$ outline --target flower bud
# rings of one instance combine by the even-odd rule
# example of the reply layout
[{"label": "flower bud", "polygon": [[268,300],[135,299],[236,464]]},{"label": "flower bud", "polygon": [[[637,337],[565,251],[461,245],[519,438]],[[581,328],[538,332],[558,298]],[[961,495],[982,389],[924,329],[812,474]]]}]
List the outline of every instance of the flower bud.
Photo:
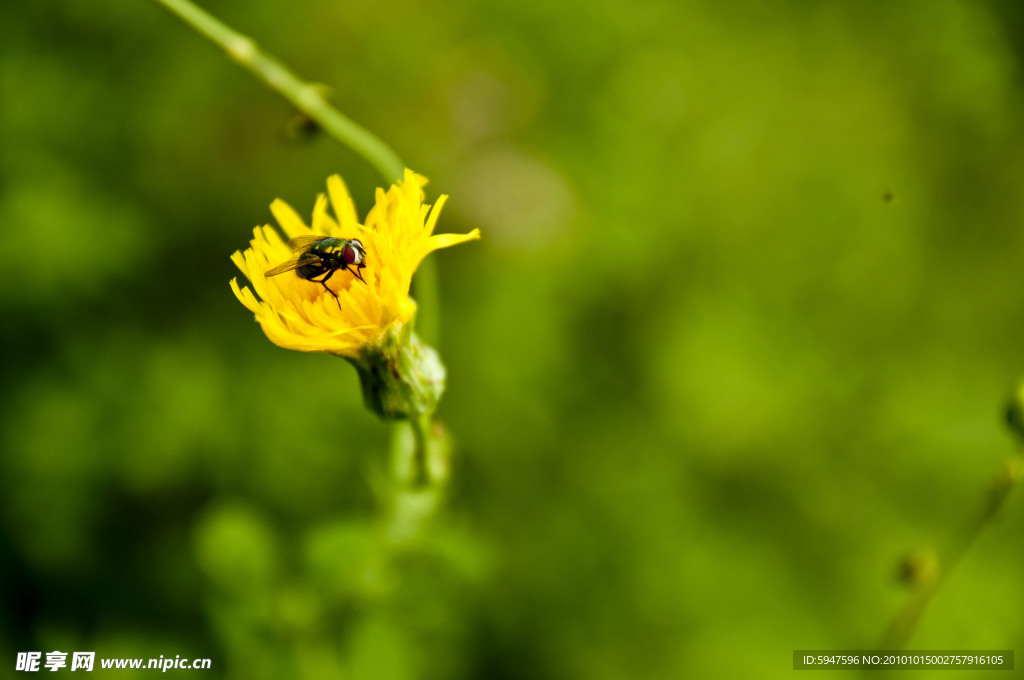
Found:
[{"label": "flower bud", "polygon": [[346,357],[358,372],[366,407],[384,419],[404,419],[434,413],[445,387],[446,370],[435,350],[421,341],[407,324],[390,328],[381,344],[365,346],[356,358]]}]

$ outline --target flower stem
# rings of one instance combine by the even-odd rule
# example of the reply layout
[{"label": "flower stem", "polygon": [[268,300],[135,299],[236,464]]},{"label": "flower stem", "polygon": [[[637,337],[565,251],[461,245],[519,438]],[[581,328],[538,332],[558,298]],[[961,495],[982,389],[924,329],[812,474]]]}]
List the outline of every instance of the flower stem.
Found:
[{"label": "flower stem", "polygon": [[397,424],[393,446],[392,476],[401,489],[412,492],[419,492],[437,489],[445,485],[449,472],[449,443],[444,429],[439,423],[435,423],[429,414],[412,415],[407,420]]},{"label": "flower stem", "polygon": [[412,459],[412,472],[409,484],[415,488],[429,487],[435,480],[430,467],[433,440],[431,431],[432,425],[430,415],[422,415],[410,419],[414,438],[414,447]]},{"label": "flower stem", "polygon": [[232,29],[188,0],[155,0],[190,26],[223,49],[231,58],[249,71],[314,121],[329,135],[358,154],[375,167],[388,184],[402,177],[404,165],[395,152],[380,139],[332,107],[314,85],[303,82],[278,60],[264,52],[254,40]]},{"label": "flower stem", "polygon": [[416,538],[430,521],[442,502],[448,474],[449,443],[443,429],[433,422],[430,414],[419,414],[396,425],[393,447],[392,476],[394,481],[389,510],[385,524],[388,541],[395,545],[402,545]]},{"label": "flower stem", "polygon": [[430,477],[428,466],[429,428],[429,416],[420,416],[412,418],[410,423],[412,428],[414,443],[411,460],[411,473],[409,483],[411,487],[416,488],[426,487],[429,483]]}]

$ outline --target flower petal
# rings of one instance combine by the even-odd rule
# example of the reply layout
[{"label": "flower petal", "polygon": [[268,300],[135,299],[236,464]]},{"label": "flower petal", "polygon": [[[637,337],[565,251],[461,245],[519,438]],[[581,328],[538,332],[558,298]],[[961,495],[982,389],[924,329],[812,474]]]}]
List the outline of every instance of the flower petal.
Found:
[{"label": "flower petal", "polygon": [[280,199],[276,199],[270,206],[271,211],[283,229],[290,239],[298,236],[310,234],[310,230],[294,210],[286,203]]},{"label": "flower petal", "polygon": [[328,192],[333,209],[339,223],[343,229],[348,227],[348,225],[358,223],[358,218],[353,201],[342,178],[336,174],[328,178],[327,183]]}]

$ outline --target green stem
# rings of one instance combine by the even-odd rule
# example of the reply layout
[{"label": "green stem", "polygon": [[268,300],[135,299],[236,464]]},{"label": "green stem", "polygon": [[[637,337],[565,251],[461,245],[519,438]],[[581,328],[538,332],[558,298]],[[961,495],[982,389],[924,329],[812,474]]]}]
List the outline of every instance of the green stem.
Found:
[{"label": "green stem", "polygon": [[401,491],[416,493],[439,490],[445,485],[448,475],[448,462],[449,448],[447,438],[442,427],[434,423],[430,414],[417,414],[400,423],[396,427],[393,445],[392,475]]},{"label": "green stem", "polygon": [[412,468],[410,480],[410,485],[414,488],[423,488],[431,485],[434,481],[430,466],[431,448],[433,444],[431,417],[427,415],[421,415],[410,419],[414,440],[414,448],[412,456]]},{"label": "green stem", "polygon": [[999,516],[1006,501],[1024,470],[1024,457],[1019,454],[1006,461],[996,478],[987,501],[982,511],[966,528],[959,538],[946,553],[945,561],[940,559],[938,575],[919,584],[903,608],[893,620],[879,644],[878,650],[901,650],[910,638],[926,608],[952,571],[968,552],[989,525]]},{"label": "green stem", "polygon": [[422,413],[396,425],[391,476],[394,480],[388,513],[385,519],[385,535],[390,545],[397,546],[405,545],[422,535],[424,527],[428,525],[442,503],[448,474],[449,443],[442,429],[433,423],[431,416]]},{"label": "green stem", "polygon": [[254,40],[232,29],[187,0],[155,0],[207,38],[219,46],[234,60],[248,70],[317,123],[328,134],[360,155],[376,168],[387,184],[401,179],[405,166],[395,152],[377,137],[329,105],[315,86],[302,81],[278,60],[262,51]]}]

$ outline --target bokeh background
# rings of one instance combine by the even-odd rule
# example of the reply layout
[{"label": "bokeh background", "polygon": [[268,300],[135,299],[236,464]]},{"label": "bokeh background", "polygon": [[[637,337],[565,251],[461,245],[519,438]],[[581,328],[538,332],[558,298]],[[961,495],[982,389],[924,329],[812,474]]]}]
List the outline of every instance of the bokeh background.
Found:
[{"label": "bokeh background", "polygon": [[[1024,370],[1024,9],[1017,0],[540,2],[374,2],[208,0],[204,6],[312,80],[330,86],[335,105],[385,139],[449,201],[441,231],[483,230],[484,240],[436,254],[443,296],[441,351],[451,373],[440,415],[457,440],[451,495],[435,526],[414,546],[380,560],[390,428],[362,409],[356,374],[342,361],[274,348],[229,291],[230,253],[243,246],[279,196],[307,215],[328,174],[342,172],[363,212],[379,180],[367,164],[327,138],[297,134],[285,103],[154,3],[4,2],[0,12],[0,301],[3,307],[0,486],[0,664],[12,673],[16,651],[91,650],[104,657],[211,657],[210,678],[758,678],[790,675],[794,648],[872,648],[910,595],[898,572],[905,554],[942,556],[979,514],[994,476],[1016,446],[1001,417],[1007,396]],[[1014,496],[943,583],[908,644],[915,649],[1024,649],[1024,509]]]}]

